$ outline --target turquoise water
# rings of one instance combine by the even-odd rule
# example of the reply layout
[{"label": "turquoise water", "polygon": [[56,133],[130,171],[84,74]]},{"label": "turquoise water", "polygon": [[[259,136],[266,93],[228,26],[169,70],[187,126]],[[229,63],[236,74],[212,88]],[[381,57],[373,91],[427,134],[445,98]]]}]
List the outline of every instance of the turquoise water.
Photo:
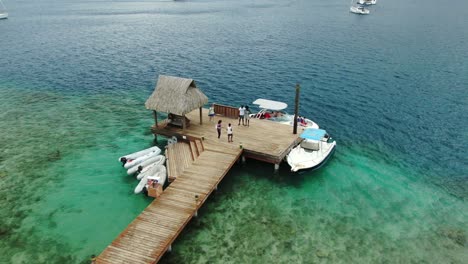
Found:
[{"label": "turquoise water", "polygon": [[467,263],[468,187],[466,149],[468,142],[467,126],[468,40],[465,30],[468,18],[468,6],[460,0],[442,6],[437,1],[380,1],[369,17],[348,14],[348,3],[340,1],[185,1],[181,2],[67,1],[42,0],[6,2],[11,17],[0,24],[0,263],[86,263],[90,255],[100,253],[152,199],[132,194],[136,181],[126,175],[116,160],[120,155],[151,146],[154,140],[148,129],[153,121],[151,113],[144,109],[144,102],[153,89],[158,73],[192,77],[212,101],[232,105],[246,104],[259,97],[282,100],[293,106],[295,82],[301,82],[301,113],[317,122],[339,142],[333,159],[320,171],[292,175],[285,164],[277,175],[270,165],[252,161],[236,165],[200,212],[173,245],[174,251],[163,258],[162,263],[317,263],[410,263]]}]

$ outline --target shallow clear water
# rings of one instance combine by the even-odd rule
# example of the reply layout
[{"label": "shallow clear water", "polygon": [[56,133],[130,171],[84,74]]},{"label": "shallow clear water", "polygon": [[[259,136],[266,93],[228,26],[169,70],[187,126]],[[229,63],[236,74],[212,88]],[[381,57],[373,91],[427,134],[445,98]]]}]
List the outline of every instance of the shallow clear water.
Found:
[{"label": "shallow clear water", "polygon": [[467,263],[468,181],[466,151],[468,144],[467,124],[468,40],[465,30],[468,19],[468,6],[460,0],[442,6],[438,1],[380,1],[367,17],[348,14],[349,3],[341,1],[184,1],[180,2],[68,1],[43,0],[6,2],[11,18],[0,23],[0,263],[85,263],[90,255],[101,252],[151,200],[132,193],[137,181],[127,176],[117,162],[118,156],[150,146],[154,140],[148,129],[153,120],[150,112],[144,109],[144,102],[153,89],[158,73],[192,77],[212,101],[232,105],[247,104],[259,97],[282,100],[293,106],[295,82],[301,82],[301,113],[317,122],[339,142],[333,159],[322,170],[297,175],[289,173],[286,165],[275,175],[271,165],[251,161],[235,167],[174,245],[174,251],[163,258],[162,263],[295,262],[369,263],[392,262]]}]

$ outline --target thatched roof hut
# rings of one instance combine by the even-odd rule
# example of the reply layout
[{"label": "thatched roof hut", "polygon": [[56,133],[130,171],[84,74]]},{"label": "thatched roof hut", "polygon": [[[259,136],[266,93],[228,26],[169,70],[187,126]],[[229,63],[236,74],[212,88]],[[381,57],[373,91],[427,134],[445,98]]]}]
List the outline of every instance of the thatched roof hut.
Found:
[{"label": "thatched roof hut", "polygon": [[198,108],[199,108],[201,114],[201,109],[208,101],[207,96],[198,89],[193,79],[189,79],[170,76],[160,75],[154,91],[145,103],[145,107],[156,112],[164,112],[174,114],[178,116],[182,116]]},{"label": "thatched roof hut", "polygon": [[160,74],[157,84],[153,93],[147,100],[145,104],[147,109],[153,110],[161,112],[171,113],[182,116],[208,103],[208,99],[206,95],[202,93],[200,89],[197,88],[194,80],[190,79],[161,75]]}]

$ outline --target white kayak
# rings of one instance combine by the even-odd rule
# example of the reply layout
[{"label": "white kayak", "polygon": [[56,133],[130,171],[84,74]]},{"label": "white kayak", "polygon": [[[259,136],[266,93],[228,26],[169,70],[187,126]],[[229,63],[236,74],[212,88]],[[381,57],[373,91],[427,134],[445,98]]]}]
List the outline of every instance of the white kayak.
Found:
[{"label": "white kayak", "polygon": [[127,169],[131,168],[132,167],[140,164],[150,158],[157,156],[161,153],[160,149],[159,151],[152,152],[139,157],[133,160],[130,160],[125,163],[124,168]]},{"label": "white kayak", "polygon": [[165,182],[166,178],[166,170],[165,166],[161,165],[157,165],[159,166],[154,166],[153,169],[149,170],[153,173],[146,173],[141,179],[139,183],[136,187],[134,191],[135,194],[137,194],[143,191],[143,190],[147,184],[148,178],[155,179],[153,178],[158,177],[160,178],[162,186]]},{"label": "white kayak", "polygon": [[134,166],[127,170],[127,174],[130,175],[131,175],[137,172],[140,166],[141,166],[143,170],[140,173],[144,171],[146,168],[146,170],[150,167],[156,165],[160,165],[164,164],[165,160],[165,156],[161,155],[159,155],[149,158],[141,163],[137,166]]},{"label": "white kayak", "polygon": [[140,151],[125,155],[119,158],[119,161],[124,163],[125,165],[125,162],[123,162],[123,159],[128,160],[133,160],[138,158],[149,153],[155,152],[159,152],[158,155],[161,151],[161,149],[159,147],[155,146],[154,147],[148,148]]}]

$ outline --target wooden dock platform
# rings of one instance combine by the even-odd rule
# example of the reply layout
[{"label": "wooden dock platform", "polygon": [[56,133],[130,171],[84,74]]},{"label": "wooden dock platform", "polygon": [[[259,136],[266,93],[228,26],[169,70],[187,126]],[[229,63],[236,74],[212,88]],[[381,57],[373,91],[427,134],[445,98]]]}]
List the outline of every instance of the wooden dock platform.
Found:
[{"label": "wooden dock platform", "polygon": [[[184,129],[162,124],[152,128],[153,133],[170,137],[175,136],[187,144],[174,144],[166,153],[169,162],[178,166],[169,166],[168,172],[170,178],[173,182],[166,188],[161,196],[150,204],[98,257],[96,262],[113,264],[122,263],[156,263],[169,250],[174,241],[202,205],[234,164],[242,156],[275,164],[276,169],[286,155],[300,140],[299,136],[292,133],[292,127],[266,120],[250,119],[250,126],[238,125],[237,119],[224,116],[215,116],[213,122],[208,121],[208,109],[193,111],[185,116],[192,121],[189,126]],[[234,143],[228,143],[226,129],[229,122],[233,126]],[[221,139],[217,138],[215,126],[218,120],[222,120],[223,129]],[[231,115],[235,117],[235,111],[226,108]],[[201,114],[204,120],[201,125],[198,121]]]},{"label": "wooden dock platform", "polygon": [[[289,151],[300,142],[299,134],[302,133],[303,128],[298,128],[298,134],[293,134],[293,127],[268,120],[258,119],[250,119],[250,126],[238,125],[238,119],[219,115],[214,117],[213,122],[209,122],[207,109],[203,109],[202,114],[203,120],[202,124],[198,123],[200,113],[197,109],[185,115],[191,120],[190,126],[183,130],[182,128],[171,126],[165,126],[163,121],[156,127],[152,127],[153,133],[170,137],[175,135],[179,137],[184,136],[200,138],[205,138],[204,142],[211,142],[219,148],[229,145],[242,145],[243,150],[243,154],[246,158],[250,158],[274,164],[280,164]],[[233,143],[228,143],[227,140],[226,128],[230,122],[233,128]],[[218,120],[222,120],[222,126],[223,126],[221,139],[217,139],[217,133],[215,127]],[[223,107],[225,108],[232,109],[232,107]]]},{"label": "wooden dock platform", "polygon": [[[166,188],[161,196],[150,204],[97,258],[97,263],[156,263],[171,246],[173,242],[209,196],[229,170],[241,155],[242,149],[232,146],[220,148],[208,142],[198,157],[181,173],[179,177]],[[184,159],[183,154],[178,157]]]}]

